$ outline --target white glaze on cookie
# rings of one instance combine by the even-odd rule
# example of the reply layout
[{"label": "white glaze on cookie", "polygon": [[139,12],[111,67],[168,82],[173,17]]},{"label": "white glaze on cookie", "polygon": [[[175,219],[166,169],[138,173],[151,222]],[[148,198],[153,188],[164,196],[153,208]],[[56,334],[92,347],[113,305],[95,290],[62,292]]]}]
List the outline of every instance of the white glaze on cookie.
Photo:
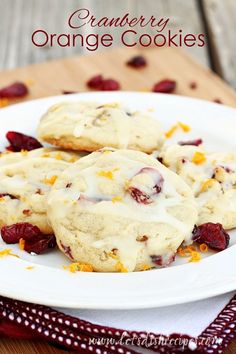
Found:
[{"label": "white glaze on cookie", "polygon": [[82,159],[72,167],[65,170],[55,184],[49,196],[48,203],[48,215],[56,236],[58,244],[61,249],[70,247],[73,260],[92,264],[96,271],[117,271],[117,264],[121,263],[126,271],[143,270],[146,266],[151,267],[158,265],[153,263],[153,257],[161,257],[160,265],[167,265],[171,258],[182,241],[191,242],[191,232],[197,219],[196,206],[191,192],[187,185],[177,176],[151,157],[143,153],[129,150],[121,150],[111,151],[103,150],[94,153]]}]

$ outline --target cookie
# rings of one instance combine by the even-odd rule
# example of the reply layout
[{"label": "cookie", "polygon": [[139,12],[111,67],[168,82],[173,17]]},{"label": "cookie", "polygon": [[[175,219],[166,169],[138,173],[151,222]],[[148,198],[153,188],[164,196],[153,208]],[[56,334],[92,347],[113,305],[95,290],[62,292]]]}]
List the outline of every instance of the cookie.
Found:
[{"label": "cookie", "polygon": [[41,119],[38,129],[38,139],[66,149],[79,150],[83,150],[91,152],[107,146],[123,149],[132,149],[150,153],[154,150],[159,150],[164,141],[164,135],[160,123],[149,114],[142,112],[130,112],[121,107],[119,104],[108,104],[102,105],[98,103],[80,102],[66,102],[57,104],[50,108],[46,114]]},{"label": "cookie", "polygon": [[48,234],[53,232],[51,226],[47,223],[46,208],[46,204],[47,196],[52,186],[59,174],[73,162],[79,158],[78,154],[61,151],[53,149],[46,149],[42,148],[28,152],[10,153],[3,153],[0,157],[0,227],[20,222],[28,222],[39,227],[43,233]]},{"label": "cookie", "polygon": [[150,156],[141,152],[129,150],[114,150],[109,148],[95,152],[83,158],[71,166],[62,173],[53,186],[48,198],[48,216],[56,237],[59,248],[74,262],[81,262],[91,265],[95,271],[106,272],[145,270],[154,267],[165,266],[173,261],[177,249],[183,241],[190,244],[192,230],[197,220],[197,208],[191,190],[181,178]]},{"label": "cookie", "polygon": [[198,224],[202,224],[208,222],[221,223],[225,229],[231,229],[236,227],[236,153],[208,153],[203,148],[194,146],[185,146],[173,145],[163,150],[160,156],[163,160],[164,164],[183,178],[186,183],[190,186],[194,193],[199,209],[199,217]]}]

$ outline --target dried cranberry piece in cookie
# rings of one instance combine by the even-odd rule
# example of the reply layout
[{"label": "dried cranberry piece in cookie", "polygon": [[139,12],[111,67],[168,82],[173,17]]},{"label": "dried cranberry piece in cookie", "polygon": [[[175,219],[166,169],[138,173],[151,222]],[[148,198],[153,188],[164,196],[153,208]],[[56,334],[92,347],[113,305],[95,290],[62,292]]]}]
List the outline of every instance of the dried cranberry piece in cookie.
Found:
[{"label": "dried cranberry piece in cookie", "polygon": [[130,187],[129,190],[131,197],[136,200],[137,203],[145,204],[149,204],[153,202],[153,201],[150,196],[138,189],[133,187]]},{"label": "dried cranberry piece in cookie", "polygon": [[199,243],[203,243],[207,244],[210,248],[217,250],[223,250],[227,248],[229,244],[230,237],[229,235],[224,229],[220,223],[213,223],[209,222],[198,226],[195,225],[194,229],[193,230],[193,234],[192,238],[194,242],[195,241]]},{"label": "dried cranberry piece in cookie", "polygon": [[21,222],[23,223],[18,223],[11,225],[2,227],[1,232],[2,239],[7,243],[9,244],[13,244],[18,243],[21,238],[25,240],[29,239],[34,238],[40,235],[41,233],[40,229],[38,227],[26,222]]},{"label": "dried cranberry piece in cookie", "polygon": [[11,199],[19,199],[17,197],[11,194],[5,193],[0,193],[0,198],[5,198],[3,197],[7,196]]},{"label": "dried cranberry piece in cookie", "polygon": [[169,265],[173,262],[174,262],[175,258],[175,254],[168,254],[163,256],[157,255],[150,255],[150,256],[152,263],[158,266],[160,266],[165,267]]},{"label": "dried cranberry piece in cookie", "polygon": [[10,146],[6,149],[16,152],[18,152],[22,150],[26,150],[28,151],[40,148],[42,147],[41,143],[36,139],[30,136],[17,132],[13,131],[9,131],[8,133],[7,131],[6,137],[10,143]]},{"label": "dried cranberry piece in cookie", "polygon": [[26,252],[31,253],[41,254],[48,250],[48,249],[52,249],[55,248],[56,244],[56,240],[54,235],[45,235],[41,234],[35,238],[30,238],[32,239],[25,240],[24,249]]},{"label": "dried cranberry piece in cookie", "polygon": [[20,82],[16,82],[14,83],[1,89],[0,90],[0,98],[8,98],[10,99],[23,97],[27,95],[29,91],[28,90],[27,86],[24,83]]},{"label": "dried cranberry piece in cookie", "polygon": [[154,201],[152,198],[155,194],[159,194],[161,192],[164,180],[160,173],[155,169],[150,167],[145,167],[140,170],[129,182],[128,187],[127,189],[133,199],[135,199],[137,203],[148,204],[152,203]]}]

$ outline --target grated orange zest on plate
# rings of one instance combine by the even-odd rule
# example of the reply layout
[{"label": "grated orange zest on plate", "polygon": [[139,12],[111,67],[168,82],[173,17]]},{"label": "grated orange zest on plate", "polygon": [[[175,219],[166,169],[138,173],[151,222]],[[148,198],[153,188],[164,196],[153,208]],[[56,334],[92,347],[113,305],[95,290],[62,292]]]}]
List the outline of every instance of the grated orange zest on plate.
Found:
[{"label": "grated orange zest on plate", "polygon": [[183,131],[184,132],[186,133],[190,131],[191,129],[188,125],[181,122],[178,122],[178,125]]},{"label": "grated orange zest on plate", "polygon": [[20,238],[19,243],[19,248],[22,250],[24,250],[25,244],[25,240],[22,238]]},{"label": "grated orange zest on plate", "polygon": [[1,251],[0,252],[0,257],[9,256],[13,256],[19,258],[20,258],[19,256],[11,252],[13,251],[10,249],[5,249]]},{"label": "grated orange zest on plate", "polygon": [[74,262],[76,263],[71,263],[71,264],[67,266],[63,266],[64,269],[68,270],[73,273],[80,271],[81,272],[93,272],[93,269],[92,265],[84,263],[78,262]]},{"label": "grated orange zest on plate", "polygon": [[200,244],[199,248],[201,252],[206,253],[204,252],[208,252],[208,250],[209,250],[207,245],[205,243],[201,243],[203,244]]}]

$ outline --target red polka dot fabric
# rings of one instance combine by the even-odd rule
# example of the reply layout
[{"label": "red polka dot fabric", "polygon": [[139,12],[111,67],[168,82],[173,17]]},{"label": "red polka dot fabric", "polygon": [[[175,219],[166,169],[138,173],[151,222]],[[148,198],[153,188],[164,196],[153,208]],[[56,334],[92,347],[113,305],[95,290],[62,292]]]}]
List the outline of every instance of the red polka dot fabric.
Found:
[{"label": "red polka dot fabric", "polygon": [[113,354],[113,353],[124,354],[143,353],[143,349],[148,349],[157,353],[173,354],[187,352],[217,354],[223,353],[223,351],[236,336],[236,294],[217,317],[201,334],[197,339],[186,335],[174,333],[167,337],[161,334],[130,331],[97,325],[65,314],[45,306],[32,304],[3,297],[0,297],[0,335],[13,338],[26,339],[38,338],[45,341],[59,345],[63,348],[74,350],[80,353]]}]

